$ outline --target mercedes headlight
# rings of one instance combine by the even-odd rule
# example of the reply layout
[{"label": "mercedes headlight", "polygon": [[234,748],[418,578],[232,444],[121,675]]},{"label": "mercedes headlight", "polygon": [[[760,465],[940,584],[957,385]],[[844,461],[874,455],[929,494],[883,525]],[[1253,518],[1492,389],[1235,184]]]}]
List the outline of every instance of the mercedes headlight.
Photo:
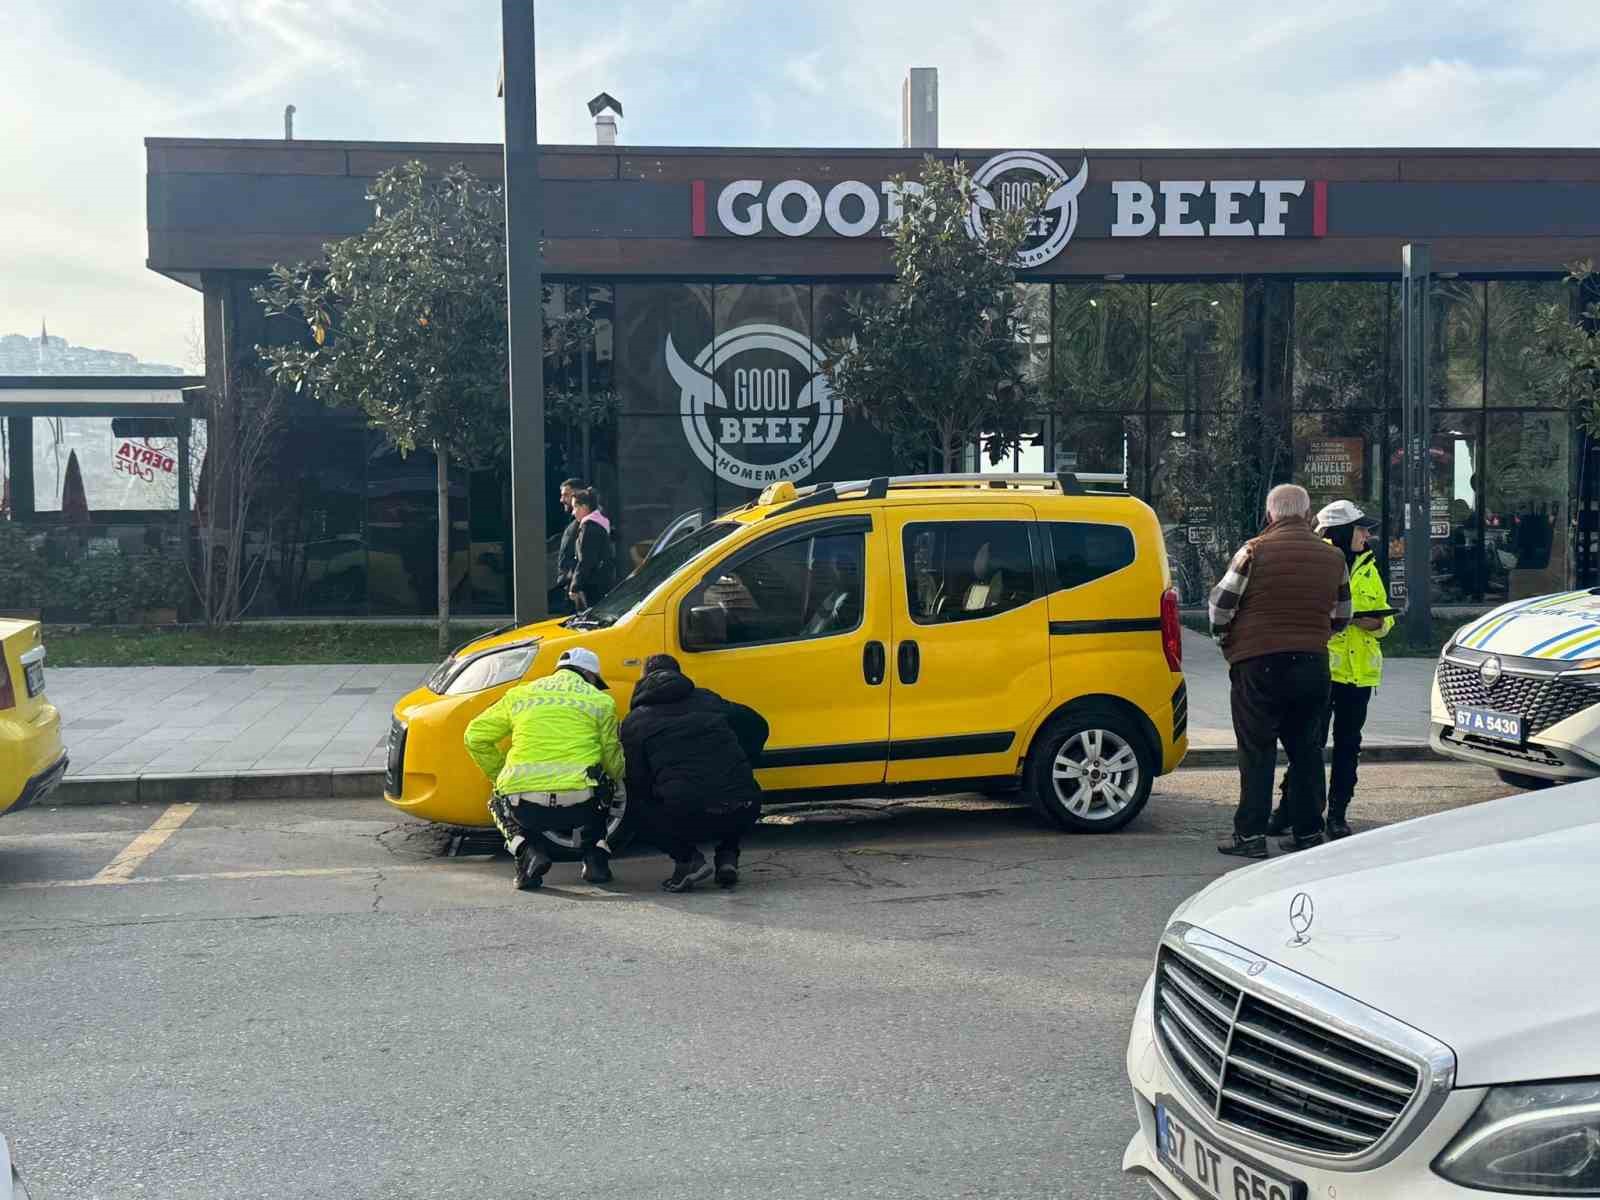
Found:
[{"label": "mercedes headlight", "polygon": [[432,689],[442,695],[458,695],[481,691],[521,679],[531,666],[538,649],[538,643],[534,642],[492,649],[455,662],[439,686]]},{"label": "mercedes headlight", "polygon": [[1435,1172],[1453,1182],[1471,1188],[1534,1196],[1600,1196],[1600,1078],[1542,1084],[1493,1087],[1472,1118],[1433,1164]]}]

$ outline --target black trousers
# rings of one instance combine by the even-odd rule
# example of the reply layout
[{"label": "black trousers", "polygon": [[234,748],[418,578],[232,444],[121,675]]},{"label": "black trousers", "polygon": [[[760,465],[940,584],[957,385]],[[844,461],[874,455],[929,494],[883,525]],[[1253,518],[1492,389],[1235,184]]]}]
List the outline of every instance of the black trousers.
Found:
[{"label": "black trousers", "polygon": [[513,803],[498,793],[493,793],[489,802],[489,810],[495,824],[505,839],[508,851],[515,856],[530,835],[544,832],[569,833],[575,830],[581,831],[580,850],[589,851],[605,836],[610,812],[597,801],[588,804],[559,807],[535,804],[524,801]]},{"label": "black trousers", "polygon": [[698,843],[714,842],[717,859],[730,857],[737,861],[741,839],[759,820],[759,808],[754,806],[726,814],[690,813],[674,813],[658,804],[652,804],[635,815],[641,837],[655,845],[679,864],[693,859]]},{"label": "black trousers", "polygon": [[[1326,746],[1331,731],[1332,739],[1331,768],[1327,791],[1327,812],[1330,819],[1344,820],[1358,781],[1358,766],[1362,743],[1362,732],[1374,688],[1335,681],[1331,686],[1330,701],[1322,720],[1319,745]],[[1283,803],[1288,803],[1289,778],[1287,774],[1282,783]]]},{"label": "black trousers", "polygon": [[1331,683],[1327,653],[1286,653],[1260,656],[1233,665],[1230,670],[1232,718],[1239,752],[1240,798],[1234,824],[1236,834],[1245,837],[1264,836],[1270,815],[1278,742],[1282,742],[1290,759],[1287,799],[1291,829],[1304,837],[1321,830],[1327,790],[1321,760],[1323,721],[1328,708]]}]

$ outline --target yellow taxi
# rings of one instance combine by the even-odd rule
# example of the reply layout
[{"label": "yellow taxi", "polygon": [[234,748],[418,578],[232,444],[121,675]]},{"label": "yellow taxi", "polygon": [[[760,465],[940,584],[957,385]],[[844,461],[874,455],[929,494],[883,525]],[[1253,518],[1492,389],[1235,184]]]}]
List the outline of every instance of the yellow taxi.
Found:
[{"label": "yellow taxi", "polygon": [[44,680],[45,651],[38,621],[0,619],[0,814],[18,811],[40,801],[55,788],[67,771],[68,760],[62,745],[58,710],[45,697]]},{"label": "yellow taxi", "polygon": [[[486,826],[489,783],[462,748],[465,725],[515,683],[550,671],[562,650],[580,644],[594,651],[622,712],[650,654],[671,652],[694,682],[759,710],[772,729],[757,775],[770,802],[799,797],[1020,790],[1054,825],[1087,833],[1120,829],[1144,807],[1154,777],[1177,768],[1187,749],[1187,708],[1177,603],[1158,519],[1149,505],[1105,485],[1121,477],[1054,475],[886,477],[802,488],[779,482],[745,506],[666,542],[604,600],[579,615],[495,632],[456,651],[393,709],[385,785],[386,800],[411,816],[455,825]],[[626,797],[618,795],[613,827],[626,821]],[[551,834],[551,854],[573,849]]]}]

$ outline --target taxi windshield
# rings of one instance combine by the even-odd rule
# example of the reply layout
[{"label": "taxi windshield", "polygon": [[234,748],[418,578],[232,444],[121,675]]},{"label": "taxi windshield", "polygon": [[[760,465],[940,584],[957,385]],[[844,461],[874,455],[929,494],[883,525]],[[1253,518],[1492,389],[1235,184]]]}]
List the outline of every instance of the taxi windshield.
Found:
[{"label": "taxi windshield", "polygon": [[599,602],[568,620],[567,625],[574,628],[591,628],[611,625],[632,610],[682,566],[707,548],[723,540],[738,528],[738,522],[718,521],[707,525],[670,543],[644,562],[633,574],[622,581]]}]

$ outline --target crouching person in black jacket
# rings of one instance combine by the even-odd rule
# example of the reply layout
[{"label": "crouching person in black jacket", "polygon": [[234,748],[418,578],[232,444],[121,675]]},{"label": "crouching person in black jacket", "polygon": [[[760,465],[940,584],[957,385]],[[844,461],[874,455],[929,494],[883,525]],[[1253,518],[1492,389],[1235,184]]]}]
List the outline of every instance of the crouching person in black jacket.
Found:
[{"label": "crouching person in black jacket", "polygon": [[[713,875],[724,888],[737,883],[740,839],[760,818],[761,792],[752,772],[768,737],[769,725],[756,711],[694,685],[671,655],[651,655],[620,730],[625,754],[628,804],[642,835],[672,857],[675,871],[662,887],[669,892],[686,892]],[[708,862],[696,843],[715,841],[714,866]]]}]

